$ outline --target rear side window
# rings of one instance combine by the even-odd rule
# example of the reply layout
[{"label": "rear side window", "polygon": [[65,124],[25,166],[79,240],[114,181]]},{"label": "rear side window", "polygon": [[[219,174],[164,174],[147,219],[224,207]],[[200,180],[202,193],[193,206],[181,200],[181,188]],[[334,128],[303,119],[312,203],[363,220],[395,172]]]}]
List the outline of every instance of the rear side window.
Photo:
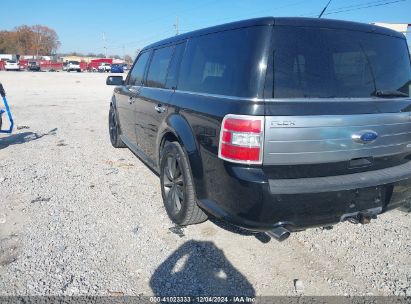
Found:
[{"label": "rear side window", "polygon": [[187,46],[181,65],[178,87],[178,90],[204,93],[243,97],[256,97],[260,72],[259,65],[262,59],[263,52],[266,35],[270,27],[258,26],[216,33],[193,38],[189,40]]},{"label": "rear side window", "polygon": [[147,77],[147,86],[152,87],[161,88],[165,87],[166,78],[168,69],[173,52],[174,48],[173,46],[168,46],[170,47],[165,47],[154,51],[153,55],[148,72]]},{"label": "rear side window", "polygon": [[274,71],[273,84],[274,90],[272,95],[276,98],[350,98],[375,96],[377,91],[398,91],[405,94],[410,95],[411,75],[410,61],[405,39],[379,34],[337,29],[312,28],[277,26],[274,30],[272,55],[274,59],[272,68]]},{"label": "rear side window", "polygon": [[133,67],[133,69],[131,70],[128,82],[128,85],[134,85],[138,86],[142,85],[144,77],[145,68],[148,60],[149,58],[150,52],[145,52],[138,57],[137,61]]},{"label": "rear side window", "polygon": [[164,86],[168,89],[176,89],[177,85],[180,66],[186,43],[185,42],[183,43],[177,44],[175,47],[174,53],[169,69],[167,76],[166,82],[166,86]]}]

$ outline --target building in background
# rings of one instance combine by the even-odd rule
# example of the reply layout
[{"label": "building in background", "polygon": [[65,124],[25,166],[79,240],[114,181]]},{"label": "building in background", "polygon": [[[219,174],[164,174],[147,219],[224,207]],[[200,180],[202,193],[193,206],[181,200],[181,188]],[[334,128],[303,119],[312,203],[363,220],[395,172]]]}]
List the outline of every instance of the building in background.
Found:
[{"label": "building in background", "polygon": [[73,61],[83,62],[90,63],[92,59],[93,60],[97,58],[93,57],[89,57],[81,56],[69,55],[71,56],[67,56],[59,57],[60,61],[64,62]]},{"label": "building in background", "polygon": [[51,61],[56,59],[55,56],[48,56],[38,55],[40,56],[32,55],[21,55],[20,58],[20,60],[44,60]]},{"label": "building in background", "polygon": [[3,61],[12,60],[16,60],[16,56],[12,54],[0,54],[0,60],[5,60]]},{"label": "building in background", "polygon": [[408,32],[408,29],[411,25],[410,23],[390,23],[374,22],[376,23],[371,23],[378,26],[380,26],[385,27],[390,29],[395,30],[404,34],[405,36]]},{"label": "building in background", "polygon": [[410,29],[411,25],[411,23],[392,23],[374,22],[376,23],[371,23],[378,26],[380,26],[384,27],[403,33],[407,39],[407,42],[409,47],[410,55],[411,53],[411,37],[409,34],[411,33]]}]

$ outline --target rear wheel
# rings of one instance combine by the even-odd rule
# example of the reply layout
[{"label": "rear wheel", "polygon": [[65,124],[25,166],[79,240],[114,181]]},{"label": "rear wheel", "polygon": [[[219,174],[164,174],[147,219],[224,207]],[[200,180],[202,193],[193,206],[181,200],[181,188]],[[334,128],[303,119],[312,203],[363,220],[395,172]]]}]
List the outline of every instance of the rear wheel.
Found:
[{"label": "rear wheel", "polygon": [[189,164],[182,148],[178,142],[167,142],[162,150],[160,164],[160,178],[163,201],[168,215],[173,222],[179,225],[187,225],[200,223],[206,220],[207,216],[197,205],[193,182],[192,179]]},{"label": "rear wheel", "polygon": [[113,147],[118,148],[122,148],[126,147],[126,146],[120,137],[120,132],[116,117],[116,113],[113,107],[114,106],[110,106],[109,117],[109,128],[110,140]]}]

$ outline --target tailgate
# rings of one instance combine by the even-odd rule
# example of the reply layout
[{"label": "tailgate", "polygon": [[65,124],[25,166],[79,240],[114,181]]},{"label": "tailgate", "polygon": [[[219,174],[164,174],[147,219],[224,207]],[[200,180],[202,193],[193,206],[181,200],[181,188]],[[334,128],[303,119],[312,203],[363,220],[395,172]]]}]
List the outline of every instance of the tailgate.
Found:
[{"label": "tailgate", "polygon": [[345,115],[279,116],[266,116],[263,165],[291,165],[328,163],[346,161],[358,158],[379,157],[404,153],[411,150],[411,112],[403,113],[367,114]]}]

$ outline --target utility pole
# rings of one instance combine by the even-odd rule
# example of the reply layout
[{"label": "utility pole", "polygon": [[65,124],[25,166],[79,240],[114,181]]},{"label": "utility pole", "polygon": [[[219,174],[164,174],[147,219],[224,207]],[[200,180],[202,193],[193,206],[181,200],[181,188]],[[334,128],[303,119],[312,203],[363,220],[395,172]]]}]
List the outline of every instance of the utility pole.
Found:
[{"label": "utility pole", "polygon": [[40,28],[38,27],[36,27],[36,34],[37,34],[35,47],[36,49],[36,59],[38,59],[39,53],[41,47],[42,41],[42,36],[40,32]]},{"label": "utility pole", "polygon": [[41,38],[42,38],[39,32],[38,35],[38,41],[36,47],[36,59],[38,59],[40,46],[41,46]]},{"label": "utility pole", "polygon": [[176,23],[174,25],[176,31],[176,35],[179,35],[179,18],[177,15],[176,19]]},{"label": "utility pole", "polygon": [[105,34],[103,31],[103,36],[102,36],[104,44],[105,54],[105,58],[107,58],[107,53],[106,38]]}]

